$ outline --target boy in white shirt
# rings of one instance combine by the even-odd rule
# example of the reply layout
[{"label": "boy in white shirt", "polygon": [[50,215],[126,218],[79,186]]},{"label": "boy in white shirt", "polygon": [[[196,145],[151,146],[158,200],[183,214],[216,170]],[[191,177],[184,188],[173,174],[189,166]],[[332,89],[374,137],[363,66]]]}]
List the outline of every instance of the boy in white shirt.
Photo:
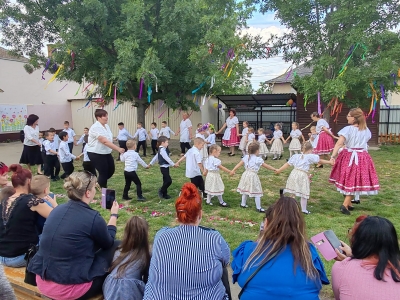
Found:
[{"label": "boy in white shirt", "polygon": [[197,136],[194,140],[194,147],[188,150],[184,156],[178,160],[177,164],[179,167],[179,163],[185,159],[186,159],[186,177],[190,179],[193,184],[202,192],[204,199],[207,199],[207,196],[204,191],[205,189],[204,180],[202,174],[204,171],[200,150],[203,148],[205,141],[201,138]]},{"label": "boy in white shirt", "polygon": [[59,178],[64,179],[73,173],[74,169],[73,160],[76,159],[80,159],[78,158],[70,152],[68,142],[68,133],[64,131],[62,131],[59,135],[61,142],[59,146],[58,154],[59,156],[60,162],[64,171],[64,174]]},{"label": "boy in white shirt", "polygon": [[69,128],[69,121],[65,121],[64,124],[64,129],[63,131],[68,133],[68,146],[71,153],[72,153],[73,147],[75,145],[76,145],[74,138],[76,134],[72,128]]},{"label": "boy in white shirt", "polygon": [[82,167],[84,168],[84,170],[89,172],[97,177],[97,175],[96,170],[91,162],[87,153],[87,150],[88,136],[85,136],[84,139],[84,146],[83,151],[78,157],[80,160],[81,156],[85,157],[83,159]]},{"label": "boy in white shirt", "polygon": [[59,144],[61,141],[57,133],[56,132],[55,128],[50,128],[48,131],[52,133],[53,133],[54,137],[54,141],[57,152],[58,151],[59,145]]},{"label": "boy in white shirt", "polygon": [[156,155],[157,151],[157,142],[159,135],[159,131],[155,122],[154,122],[152,123],[151,124],[151,130],[149,131],[149,135],[151,138],[151,146],[153,153],[153,155]]},{"label": "boy in white shirt", "polygon": [[52,181],[56,181],[60,179],[59,175],[60,169],[60,165],[57,154],[58,155],[57,151],[56,144],[54,141],[54,133],[47,131],[45,134],[46,139],[43,143],[43,146],[45,150],[47,169],[47,171]]},{"label": "boy in white shirt", "polygon": [[174,133],[170,128],[170,127],[167,126],[167,122],[165,121],[163,121],[161,125],[162,127],[159,133],[159,137],[162,136],[164,136],[168,138],[169,140],[171,136],[171,135],[175,135],[175,131]]},{"label": "boy in white shirt", "polygon": [[[83,152],[83,151],[88,139],[89,130],[90,129],[86,127],[84,128],[84,132],[83,134],[76,143],[76,145],[78,145],[82,143],[82,154]],[[85,137],[87,137],[86,142],[85,141]]]},{"label": "boy in white shirt", "polygon": [[137,130],[133,138],[134,139],[138,138],[136,152],[139,153],[140,147],[143,147],[143,156],[146,157],[146,140],[148,139],[148,135],[146,131],[143,127],[143,125],[140,121],[138,124],[137,122]]},{"label": "boy in white shirt", "polygon": [[148,169],[149,167],[140,157],[134,149],[136,148],[136,142],[133,140],[127,140],[126,144],[128,151],[120,155],[121,162],[125,162],[124,174],[125,180],[125,185],[123,193],[123,200],[129,200],[133,199],[128,195],[132,182],[134,182],[136,186],[137,192],[137,201],[146,201],[142,194],[142,189],[141,182],[136,172],[138,167],[139,162],[144,168]]},{"label": "boy in white shirt", "polygon": [[[128,138],[135,138],[124,128],[124,124],[125,123],[122,122],[118,123],[119,132],[117,138],[113,140],[117,140],[119,144],[120,148],[121,148],[125,149],[125,153],[128,150],[126,144]],[[117,161],[119,161],[120,160],[120,156],[118,156]]]}]

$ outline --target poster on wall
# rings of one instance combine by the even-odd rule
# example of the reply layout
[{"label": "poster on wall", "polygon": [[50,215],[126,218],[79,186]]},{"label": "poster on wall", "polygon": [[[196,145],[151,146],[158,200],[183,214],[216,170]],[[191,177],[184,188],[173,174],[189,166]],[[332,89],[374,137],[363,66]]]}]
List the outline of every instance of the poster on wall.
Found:
[{"label": "poster on wall", "polygon": [[0,105],[0,121],[1,123],[0,132],[13,132],[22,130],[26,124],[26,120],[28,115],[27,109],[27,105]]}]

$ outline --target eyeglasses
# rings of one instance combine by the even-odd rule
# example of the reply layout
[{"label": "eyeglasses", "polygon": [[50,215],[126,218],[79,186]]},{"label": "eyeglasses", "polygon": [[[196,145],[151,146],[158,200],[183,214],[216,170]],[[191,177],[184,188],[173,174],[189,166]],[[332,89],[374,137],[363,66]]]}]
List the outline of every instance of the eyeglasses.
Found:
[{"label": "eyeglasses", "polygon": [[85,170],[84,172],[90,176],[90,179],[87,186],[85,191],[87,191],[89,187],[89,185],[90,185],[93,178],[94,177],[96,176],[90,172]]}]

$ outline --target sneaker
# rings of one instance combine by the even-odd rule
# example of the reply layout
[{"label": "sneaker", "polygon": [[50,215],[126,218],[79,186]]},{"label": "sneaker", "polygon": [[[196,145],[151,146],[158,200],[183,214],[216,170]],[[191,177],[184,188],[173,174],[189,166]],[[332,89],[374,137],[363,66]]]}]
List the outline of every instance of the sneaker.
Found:
[{"label": "sneaker", "polygon": [[259,212],[262,213],[266,212],[265,211],[265,209],[261,208],[256,210]]},{"label": "sneaker", "polygon": [[351,211],[355,210],[354,209],[354,207],[352,206],[348,206],[348,210]]},{"label": "sneaker", "polygon": [[171,199],[171,196],[167,194],[162,198],[167,199]]},{"label": "sneaker", "polygon": [[229,205],[225,202],[221,203],[220,202],[219,206],[224,207],[229,207]]},{"label": "sneaker", "polygon": [[245,206],[241,205],[239,206],[242,208],[247,208],[249,206],[247,205],[243,205]]},{"label": "sneaker", "polygon": [[125,200],[132,200],[132,198],[128,196],[123,196],[122,199]]},{"label": "sneaker", "polygon": [[146,199],[146,198],[142,196],[138,196],[137,199],[137,201],[145,201]]},{"label": "sneaker", "polygon": [[351,203],[358,204],[360,204],[360,200],[353,200],[355,199],[351,200]]}]

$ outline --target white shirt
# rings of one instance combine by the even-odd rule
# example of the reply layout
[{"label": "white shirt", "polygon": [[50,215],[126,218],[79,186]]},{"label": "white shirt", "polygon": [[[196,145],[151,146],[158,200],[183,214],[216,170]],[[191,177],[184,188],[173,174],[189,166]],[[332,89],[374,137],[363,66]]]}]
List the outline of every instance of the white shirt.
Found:
[{"label": "white shirt", "polygon": [[250,133],[249,135],[248,133],[248,138],[247,139],[248,143],[250,143],[254,141],[255,139],[255,134],[254,133]]},{"label": "white shirt", "polygon": [[196,134],[195,137],[198,138],[203,138],[201,139],[205,140],[205,135],[197,132],[196,130]]},{"label": "white shirt", "polygon": [[189,142],[190,142],[190,132],[189,128],[193,127],[191,122],[190,119],[185,119],[187,120],[182,120],[180,124],[180,142],[184,143]]},{"label": "white shirt", "polygon": [[209,148],[212,145],[216,144],[216,137],[215,133],[213,133],[209,135],[206,139],[206,140],[209,144],[208,145]]},{"label": "white shirt", "polygon": [[70,153],[69,147],[67,142],[61,141],[59,148],[58,154],[60,159],[60,163],[66,163],[71,161],[76,158],[76,156]]},{"label": "white shirt", "polygon": [[137,138],[138,138],[138,141],[145,141],[147,139],[148,135],[145,129],[143,128],[138,128],[136,132],[133,137],[134,139]]},{"label": "white shirt", "polygon": [[122,128],[121,130],[120,128],[117,138],[118,141],[127,141],[129,137],[130,138],[134,138],[125,128]]},{"label": "white shirt", "polygon": [[49,151],[49,150],[53,150],[53,151],[57,152],[56,144],[53,140],[52,142],[48,140],[45,140],[43,143],[43,145],[46,151],[46,155],[58,155],[50,152]]},{"label": "white shirt", "polygon": [[86,162],[90,162],[89,155],[88,157],[87,150],[87,143],[84,147],[83,152],[84,156],[84,160],[82,161]]},{"label": "white shirt", "polygon": [[210,171],[219,171],[219,167],[221,164],[221,160],[215,157],[210,155],[206,160],[204,164],[205,169],[209,170]]},{"label": "white shirt", "polygon": [[298,129],[294,130],[291,130],[290,135],[292,139],[295,138],[300,138],[302,136],[302,132]]},{"label": "white shirt", "polygon": [[188,178],[193,178],[197,176],[201,176],[201,173],[200,168],[198,164],[202,162],[202,160],[199,149],[195,147],[192,147],[187,151],[185,155],[186,161],[186,171],[185,176]]},{"label": "white shirt", "polygon": [[265,143],[266,139],[266,138],[265,134],[262,134],[258,136],[258,142],[261,143]]},{"label": "white shirt", "polygon": [[68,133],[68,143],[73,143],[74,141],[74,136],[76,135],[73,129],[71,128],[67,128],[69,129],[64,129],[63,131]]},{"label": "white shirt", "polygon": [[[160,154],[169,164],[160,165],[160,167],[169,168],[167,167],[173,166],[176,164],[171,160],[164,147],[160,146],[160,150],[159,148]],[[153,158],[150,163],[150,165],[153,165],[158,162],[158,152]]]},{"label": "white shirt", "polygon": [[59,144],[61,141],[61,140],[58,135],[59,134],[55,134],[54,137],[54,142],[56,146],[56,150],[57,148],[58,150]]},{"label": "white shirt", "polygon": [[124,171],[131,172],[136,171],[138,167],[138,163],[139,163],[145,168],[149,167],[148,166],[140,157],[138,153],[136,151],[132,150],[128,150],[128,151],[121,155],[120,156],[120,160],[123,162],[125,162],[125,166]]},{"label": "white shirt", "polygon": [[77,142],[77,146],[78,145],[82,143],[84,143],[84,139],[86,135],[84,134],[82,134],[82,135]]},{"label": "white shirt", "polygon": [[345,145],[347,149],[358,148],[367,150],[368,148],[367,142],[371,139],[371,133],[369,129],[363,130],[359,130],[359,128],[354,126],[347,126],[338,132],[338,136],[343,136],[345,139]]},{"label": "white shirt", "polygon": [[324,128],[329,129],[330,127],[328,123],[325,119],[321,119],[317,121],[316,128],[316,132],[319,133],[324,130],[322,128],[322,127],[326,127]]},{"label": "white shirt", "polygon": [[112,149],[99,142],[98,139],[101,136],[107,138],[108,141],[112,142],[113,140],[113,135],[108,124],[103,125],[98,121],[97,121],[90,127],[87,147],[87,151],[91,153],[104,154],[110,154],[112,151]]},{"label": "white shirt", "polygon": [[257,156],[253,154],[251,155],[245,155],[242,159],[243,163],[244,161],[244,166],[246,170],[249,169],[251,169],[258,172],[261,166],[264,162],[264,160],[260,157]]},{"label": "white shirt", "polygon": [[246,136],[248,133],[248,127],[244,128],[243,128],[242,132],[242,136],[245,137],[246,137]]},{"label": "white shirt", "polygon": [[309,171],[310,165],[316,164],[318,163],[320,159],[318,155],[314,154],[295,154],[290,157],[288,164],[292,166],[297,169],[307,172]]},{"label": "white shirt", "polygon": [[280,139],[283,135],[282,131],[280,130],[275,130],[273,133],[273,137],[276,141],[276,139]]},{"label": "white shirt", "polygon": [[224,133],[223,140],[230,140],[231,130],[231,129],[236,127],[236,124],[239,124],[238,118],[235,116],[232,118],[228,117],[226,120],[226,123],[227,127]]},{"label": "white shirt", "polygon": [[157,140],[159,135],[159,131],[158,128],[155,128],[150,130],[151,139],[153,140]]},{"label": "white shirt", "polygon": [[174,132],[170,129],[171,128],[167,126],[163,128],[162,127],[159,133],[159,136],[164,136],[168,138],[169,139],[172,133],[172,135],[175,135],[175,132]]},{"label": "white shirt", "polygon": [[34,128],[28,125],[25,125],[24,130],[24,143],[22,144],[29,146],[37,146],[37,144],[31,141],[33,139],[39,142],[39,126],[36,126],[36,128]]}]

